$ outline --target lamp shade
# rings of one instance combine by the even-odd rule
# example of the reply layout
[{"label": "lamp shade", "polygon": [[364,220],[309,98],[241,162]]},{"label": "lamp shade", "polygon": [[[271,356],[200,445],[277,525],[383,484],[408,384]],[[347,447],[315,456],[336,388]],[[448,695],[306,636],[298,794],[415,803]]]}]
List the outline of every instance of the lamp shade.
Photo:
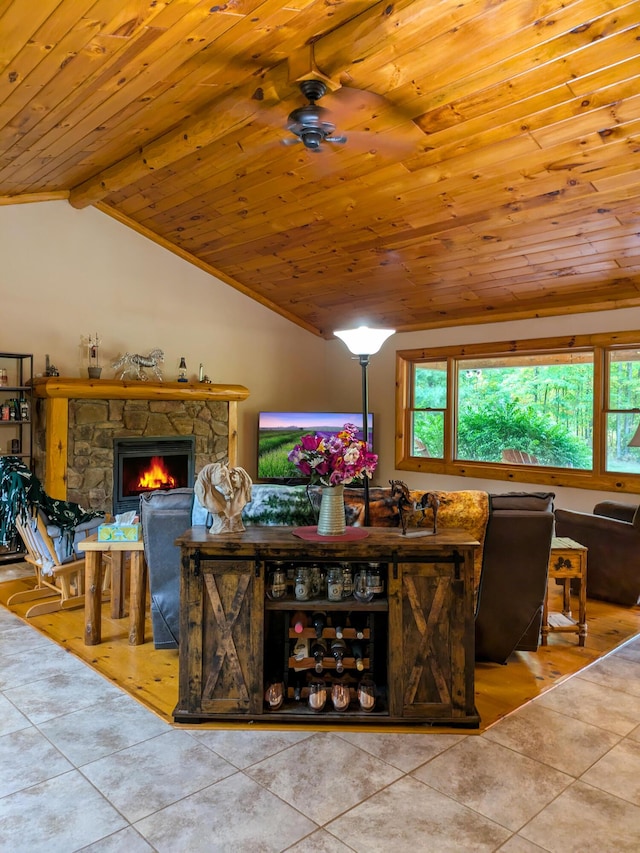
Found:
[{"label": "lamp shade", "polygon": [[640,447],[640,424],[636,430],[633,436],[627,445],[630,447]]},{"label": "lamp shade", "polygon": [[353,354],[358,355],[370,355],[378,352],[386,339],[396,332],[392,329],[374,329],[362,326],[358,328],[349,330],[335,331],[334,335],[342,340]]}]

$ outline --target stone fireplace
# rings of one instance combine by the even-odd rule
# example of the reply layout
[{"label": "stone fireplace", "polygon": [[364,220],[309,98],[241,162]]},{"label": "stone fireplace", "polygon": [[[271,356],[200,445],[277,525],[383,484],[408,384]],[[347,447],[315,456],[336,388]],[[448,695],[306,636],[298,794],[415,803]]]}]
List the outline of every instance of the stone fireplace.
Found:
[{"label": "stone fireplace", "polygon": [[242,386],[201,383],[167,383],[120,380],[89,380],[48,377],[33,381],[36,401],[34,455],[37,474],[51,497],[70,500],[92,509],[114,513],[114,479],[115,441],[122,439],[138,439],[145,443],[148,438],[188,438],[193,445],[193,477],[207,463],[227,460],[237,466],[237,403],[248,396],[248,390]]}]

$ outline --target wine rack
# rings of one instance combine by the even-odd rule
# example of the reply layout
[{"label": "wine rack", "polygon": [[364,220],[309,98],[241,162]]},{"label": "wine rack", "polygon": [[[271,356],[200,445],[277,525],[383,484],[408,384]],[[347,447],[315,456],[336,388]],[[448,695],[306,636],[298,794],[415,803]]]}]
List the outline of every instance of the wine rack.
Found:
[{"label": "wine rack", "polygon": [[[429,537],[403,537],[400,531],[369,528],[365,538],[347,541],[299,540],[291,527],[252,527],[240,534],[209,535],[204,527],[193,527],[175,541],[182,553],[179,699],[173,715],[176,722],[198,722],[215,719],[304,722],[395,722],[477,726],[479,721],[474,702],[473,554],[478,543],[463,531],[445,531]],[[338,565],[350,568],[354,576],[369,564],[378,568],[379,584],[364,602],[350,594],[336,599],[336,588],[322,583],[309,590],[297,584],[300,567],[327,572]],[[341,673],[330,649],[340,626],[345,644]],[[310,650],[316,639],[327,643],[320,660]],[[352,643],[362,643],[362,669],[357,668]],[[301,639],[305,647],[294,649]]]},{"label": "wine rack", "polygon": [[[266,585],[264,662],[265,684],[264,710],[266,714],[336,714],[343,716],[364,713],[358,702],[358,686],[362,679],[372,680],[374,693],[374,707],[365,713],[387,714],[386,630],[377,628],[375,614],[382,614],[386,624],[388,605],[385,591],[388,587],[388,564],[344,561],[339,563],[298,560],[288,564],[279,561],[265,564],[265,581]],[[374,565],[378,574],[376,590],[368,595],[369,601],[361,601],[350,590],[340,598],[317,597],[327,593],[329,578],[346,571],[351,580],[355,576],[364,578]],[[348,688],[350,696],[349,707],[335,707],[329,697],[320,712],[309,705],[310,684],[324,684],[328,698],[335,684]],[[306,571],[316,575],[317,588],[305,599],[298,598],[297,578]],[[345,644],[340,671],[331,647],[338,627]],[[271,703],[273,684],[279,685],[284,701],[274,708]],[[327,649],[319,662],[313,653],[314,643],[318,640],[325,643]],[[291,622],[296,613],[307,625],[296,632]],[[319,633],[311,623],[316,613],[321,613],[323,623]],[[353,652],[352,643],[363,647],[358,661]],[[285,649],[280,668],[275,662],[280,659],[279,648]],[[299,645],[299,654],[295,654],[295,646]],[[275,589],[278,597],[270,596]],[[272,580],[277,573],[278,581]],[[378,660],[382,665],[374,666]]]}]

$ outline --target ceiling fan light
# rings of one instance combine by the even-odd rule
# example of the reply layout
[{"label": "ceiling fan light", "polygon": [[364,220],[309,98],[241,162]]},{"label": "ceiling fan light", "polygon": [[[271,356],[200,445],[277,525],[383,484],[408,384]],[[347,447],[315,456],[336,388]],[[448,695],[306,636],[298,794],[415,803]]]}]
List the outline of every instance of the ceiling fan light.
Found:
[{"label": "ceiling fan light", "polygon": [[324,137],[322,132],[320,130],[312,129],[305,129],[300,135],[305,147],[308,149],[316,151],[320,148],[322,141]]}]

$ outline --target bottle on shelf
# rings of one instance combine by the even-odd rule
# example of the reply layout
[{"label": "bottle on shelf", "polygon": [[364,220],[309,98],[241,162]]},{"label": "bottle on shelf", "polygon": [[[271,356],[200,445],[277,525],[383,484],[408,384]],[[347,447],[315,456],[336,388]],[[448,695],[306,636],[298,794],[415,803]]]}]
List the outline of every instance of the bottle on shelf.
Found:
[{"label": "bottle on shelf", "polygon": [[355,662],[356,669],[361,673],[364,669],[364,656],[362,643],[355,641],[351,643],[351,649]]},{"label": "bottle on shelf", "polygon": [[367,570],[367,588],[375,595],[381,595],[384,590],[382,575],[381,564],[378,562],[369,562]]},{"label": "bottle on shelf", "polygon": [[325,640],[321,639],[315,639],[310,649],[310,655],[315,659],[315,671],[318,673],[322,673],[324,666],[324,658],[327,653],[327,644]]},{"label": "bottle on shelf", "polygon": [[316,638],[321,638],[323,633],[324,628],[326,627],[327,617],[325,612],[321,611],[316,611],[312,613],[311,621],[315,631]]},{"label": "bottle on shelf", "polygon": [[301,701],[302,693],[302,684],[300,679],[297,679],[295,683],[293,691],[293,695],[294,701],[298,702]]},{"label": "bottle on shelf", "polygon": [[303,637],[299,637],[293,642],[292,655],[296,661],[301,661],[310,656],[309,653],[308,640]]},{"label": "bottle on shelf", "polygon": [[353,593],[353,577],[351,565],[347,563],[342,563],[342,597],[347,598],[351,597]]},{"label": "bottle on shelf", "polygon": [[308,625],[308,615],[303,611],[295,611],[291,617],[291,626],[296,634],[302,634],[304,630]]},{"label": "bottle on shelf", "polygon": [[336,672],[340,675],[344,670],[344,658],[347,653],[347,647],[346,643],[343,639],[335,638],[331,644],[331,652],[336,662]]},{"label": "bottle on shelf", "polygon": [[349,618],[351,627],[355,630],[356,638],[362,640],[365,636],[364,632],[368,625],[368,617],[366,613],[358,611],[351,611]]},{"label": "bottle on shelf", "polygon": [[344,635],[345,619],[345,615],[339,612],[332,616],[332,624],[334,625],[335,635],[336,639],[342,639]]}]

